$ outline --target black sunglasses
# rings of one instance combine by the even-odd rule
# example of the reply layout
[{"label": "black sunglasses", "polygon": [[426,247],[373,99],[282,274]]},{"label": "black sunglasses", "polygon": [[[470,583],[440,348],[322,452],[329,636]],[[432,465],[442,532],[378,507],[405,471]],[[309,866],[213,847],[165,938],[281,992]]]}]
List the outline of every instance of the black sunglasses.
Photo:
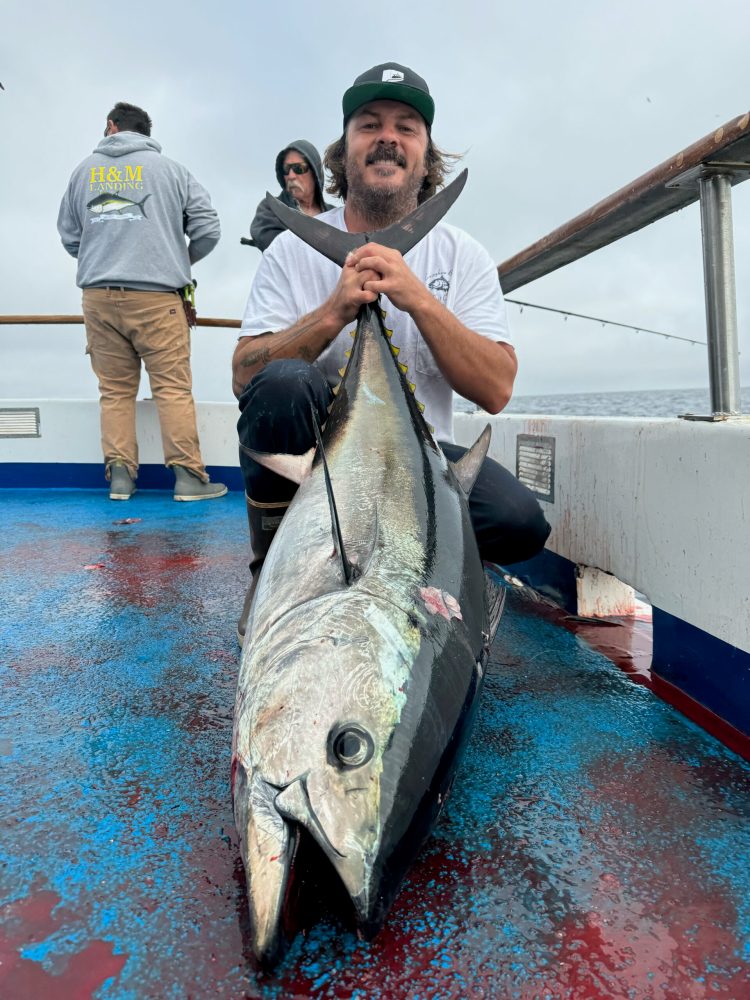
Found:
[{"label": "black sunglasses", "polygon": [[282,174],[286,177],[290,172],[294,172],[297,175],[302,175],[308,172],[310,168],[308,164],[300,163],[293,163],[282,166]]}]

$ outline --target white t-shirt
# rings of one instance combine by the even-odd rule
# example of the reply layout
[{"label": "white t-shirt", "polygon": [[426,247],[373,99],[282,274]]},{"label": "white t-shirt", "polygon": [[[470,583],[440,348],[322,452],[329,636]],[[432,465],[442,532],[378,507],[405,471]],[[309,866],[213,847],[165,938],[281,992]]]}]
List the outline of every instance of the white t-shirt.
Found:
[{"label": "white t-shirt", "polygon": [[[465,232],[445,223],[440,223],[404,257],[414,273],[465,326],[493,341],[511,343],[508,333],[505,307],[496,267],[486,250]],[[287,230],[279,235],[265,253],[254,279],[242,321],[241,336],[255,335],[287,329],[303,316],[320,306],[332,293],[338,281],[341,268]],[[425,406],[424,415],[438,440],[453,441],[453,391],[438,368],[431,352],[411,317],[396,309],[384,295],[381,300],[386,328],[392,330],[392,343],[401,350],[397,359],[408,366],[407,378],[416,385],[415,396]],[[357,326],[353,321],[315,361],[333,387],[340,381],[339,370],[347,364],[345,353],[351,346],[350,332]],[[318,215],[318,220],[345,231],[343,206]]]}]

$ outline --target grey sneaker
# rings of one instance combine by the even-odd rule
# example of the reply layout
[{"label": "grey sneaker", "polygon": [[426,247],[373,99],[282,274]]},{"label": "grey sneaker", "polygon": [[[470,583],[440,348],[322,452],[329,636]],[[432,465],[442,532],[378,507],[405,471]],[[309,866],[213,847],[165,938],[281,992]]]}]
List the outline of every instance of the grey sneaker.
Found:
[{"label": "grey sneaker", "polygon": [[227,494],[227,488],[224,484],[207,482],[203,483],[199,477],[181,465],[173,465],[175,476],[175,485],[173,499],[177,501],[193,501],[218,498]]},{"label": "grey sneaker", "polygon": [[136,491],[136,486],[128,471],[127,467],[120,461],[117,460],[110,465],[110,487],[109,498],[112,500],[129,500]]}]

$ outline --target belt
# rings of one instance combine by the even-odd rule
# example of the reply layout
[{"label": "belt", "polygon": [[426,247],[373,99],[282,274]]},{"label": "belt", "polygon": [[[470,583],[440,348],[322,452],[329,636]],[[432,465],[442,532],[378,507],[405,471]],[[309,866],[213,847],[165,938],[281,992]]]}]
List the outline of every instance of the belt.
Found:
[{"label": "belt", "polygon": [[171,294],[180,294],[179,290],[173,289],[139,289],[131,286],[117,285],[109,285],[105,286],[89,286],[95,289],[120,292],[131,291],[148,292],[150,291]]}]

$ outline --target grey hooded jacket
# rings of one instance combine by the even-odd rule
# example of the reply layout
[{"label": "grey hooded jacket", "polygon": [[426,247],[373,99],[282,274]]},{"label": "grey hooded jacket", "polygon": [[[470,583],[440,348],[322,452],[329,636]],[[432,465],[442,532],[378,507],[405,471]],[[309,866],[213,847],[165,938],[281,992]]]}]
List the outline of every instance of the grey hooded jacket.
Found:
[{"label": "grey hooded jacket", "polygon": [[[279,152],[276,158],[275,171],[277,179],[282,188],[277,200],[295,209],[299,209],[298,202],[285,190],[285,180],[281,171],[286,154],[291,150],[298,152],[309,162],[315,176],[316,188],[316,200],[323,212],[334,207],[323,200],[323,172],[321,158],[316,148],[306,140],[297,140],[290,143]],[[273,240],[285,227],[267,206],[264,199],[259,204],[250,227],[250,232],[255,245],[262,251],[266,250]]]},{"label": "grey hooded jacket", "polygon": [[104,138],[91,155],[74,170],[61,204],[57,226],[66,251],[78,259],[77,284],[81,288],[115,285],[151,291],[173,290],[184,287],[191,279],[191,265],[209,253],[220,239],[220,223],[207,192],[182,165],[161,155],[161,145],[153,139],[134,132],[122,131]]}]

